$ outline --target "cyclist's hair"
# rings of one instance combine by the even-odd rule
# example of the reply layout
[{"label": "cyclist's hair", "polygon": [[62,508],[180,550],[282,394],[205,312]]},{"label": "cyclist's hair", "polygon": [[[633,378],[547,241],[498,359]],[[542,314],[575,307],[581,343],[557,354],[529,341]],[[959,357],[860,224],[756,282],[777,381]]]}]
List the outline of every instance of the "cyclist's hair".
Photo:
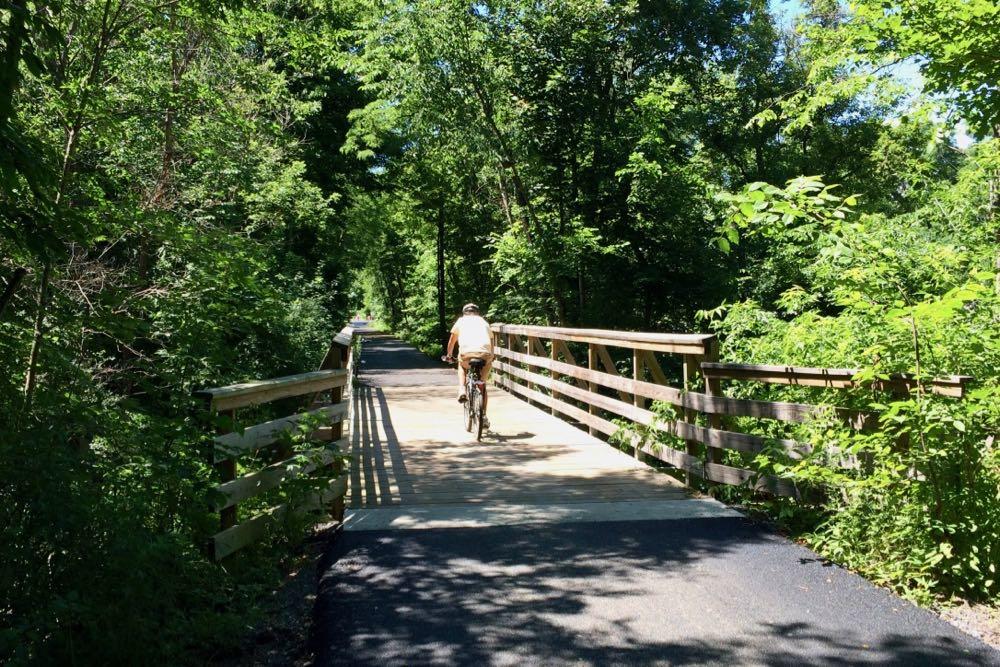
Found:
[{"label": "cyclist's hair", "polygon": [[469,303],[464,306],[462,310],[463,314],[470,313],[474,313],[479,314],[479,306],[474,303]]}]

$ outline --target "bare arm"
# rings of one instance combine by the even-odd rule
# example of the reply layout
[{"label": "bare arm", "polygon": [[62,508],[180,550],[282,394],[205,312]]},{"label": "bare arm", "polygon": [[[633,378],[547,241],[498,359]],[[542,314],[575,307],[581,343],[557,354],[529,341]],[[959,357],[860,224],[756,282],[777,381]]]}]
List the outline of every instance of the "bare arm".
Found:
[{"label": "bare arm", "polygon": [[447,345],[447,351],[446,356],[450,357],[453,356],[453,351],[457,342],[457,334],[453,332],[450,335]]}]

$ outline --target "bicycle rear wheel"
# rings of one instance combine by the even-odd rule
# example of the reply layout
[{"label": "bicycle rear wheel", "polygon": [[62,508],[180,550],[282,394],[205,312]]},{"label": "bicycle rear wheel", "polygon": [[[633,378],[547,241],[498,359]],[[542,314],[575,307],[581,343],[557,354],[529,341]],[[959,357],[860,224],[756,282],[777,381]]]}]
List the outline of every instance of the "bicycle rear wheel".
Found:
[{"label": "bicycle rear wheel", "polygon": [[483,432],[484,419],[483,406],[483,399],[482,392],[477,388],[474,394],[475,398],[474,413],[474,418],[476,438],[477,441],[481,441]]},{"label": "bicycle rear wheel", "polygon": [[467,386],[466,396],[467,400],[463,402],[464,418],[464,424],[466,432],[472,432],[473,428],[473,424],[474,412],[472,404],[472,396]]}]

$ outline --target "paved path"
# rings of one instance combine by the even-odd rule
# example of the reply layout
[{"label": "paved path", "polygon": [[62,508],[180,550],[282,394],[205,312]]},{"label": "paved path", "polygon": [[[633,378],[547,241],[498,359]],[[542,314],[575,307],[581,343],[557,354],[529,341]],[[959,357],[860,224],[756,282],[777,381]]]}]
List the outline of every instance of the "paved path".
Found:
[{"label": "paved path", "polygon": [[316,664],[405,665],[755,664],[766,665],[1000,665],[1000,655],[947,624],[755,524],[715,501],[690,497],[675,482],[554,417],[496,390],[491,395],[492,433],[484,443],[473,443],[461,427],[452,371],[388,336],[370,336],[365,344],[363,384],[357,393],[351,442],[355,456],[346,528],[326,553],[316,613]]}]

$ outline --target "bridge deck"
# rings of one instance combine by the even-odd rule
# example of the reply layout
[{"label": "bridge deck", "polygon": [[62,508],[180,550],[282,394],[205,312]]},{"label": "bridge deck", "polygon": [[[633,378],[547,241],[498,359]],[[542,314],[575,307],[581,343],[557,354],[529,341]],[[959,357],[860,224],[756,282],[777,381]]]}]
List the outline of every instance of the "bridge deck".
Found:
[{"label": "bridge deck", "polygon": [[454,371],[430,360],[390,337],[374,334],[366,343],[364,371],[353,399],[348,529],[415,527],[429,522],[435,526],[502,524],[544,521],[629,520],[712,515],[739,516],[713,500],[691,498],[681,484],[582,430],[500,390],[490,388],[489,412],[491,427],[480,443],[463,426]]},{"label": "bridge deck", "polygon": [[356,392],[352,445],[353,462],[350,499],[351,507],[453,503],[578,502],[600,499],[615,500],[682,499],[687,495],[678,483],[582,431],[499,390],[491,392],[489,412],[493,427],[480,443],[462,427],[460,407],[451,386],[411,387],[362,387]]}]

